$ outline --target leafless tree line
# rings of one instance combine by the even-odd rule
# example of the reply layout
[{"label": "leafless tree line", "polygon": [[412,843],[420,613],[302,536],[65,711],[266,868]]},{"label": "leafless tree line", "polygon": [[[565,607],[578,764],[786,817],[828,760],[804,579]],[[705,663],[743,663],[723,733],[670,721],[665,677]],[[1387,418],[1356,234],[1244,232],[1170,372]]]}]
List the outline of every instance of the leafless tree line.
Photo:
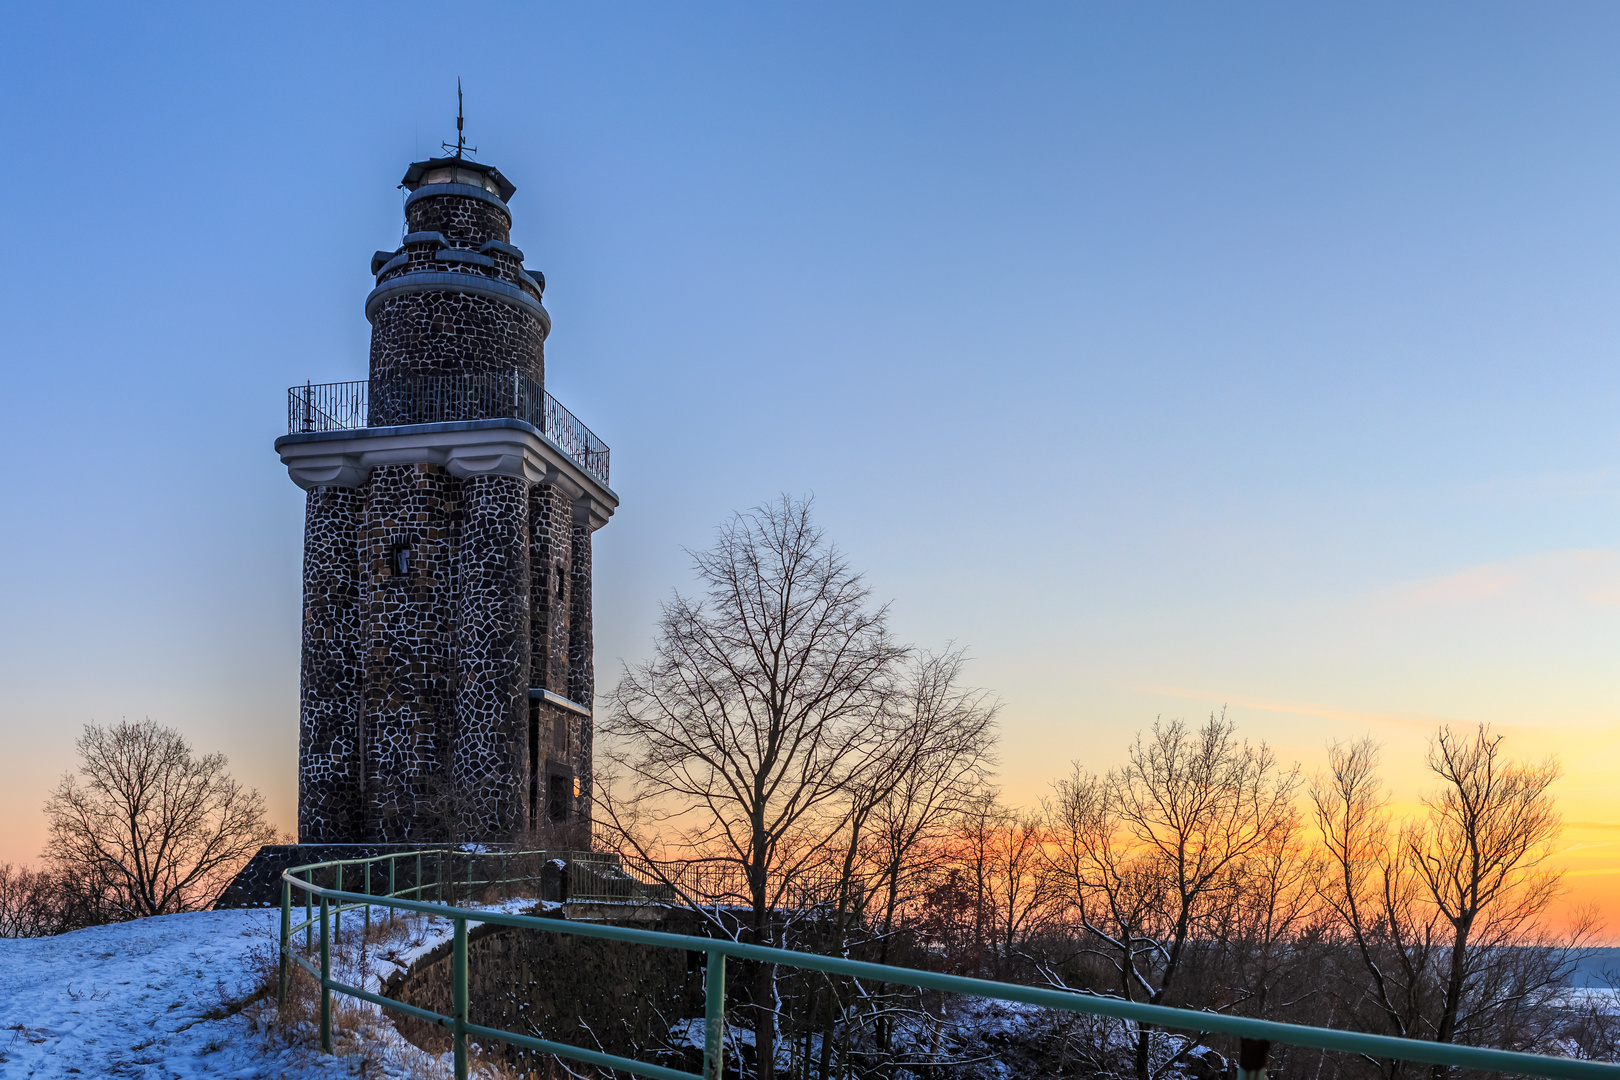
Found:
[{"label": "leafless tree line", "polygon": [[[702,594],[666,603],[654,659],[627,670],[611,700],[601,812],[636,856],[733,864],[748,883],[746,917],[716,918],[717,928],[756,940],[1151,1002],[1427,1039],[1612,1057],[1617,1043],[1568,993],[1569,976],[1595,930],[1589,919],[1555,929],[1549,919],[1560,881],[1547,860],[1560,826],[1552,795],[1556,764],[1513,761],[1489,729],[1437,731],[1427,759],[1435,787],[1413,819],[1393,819],[1370,740],[1333,746],[1322,774],[1307,778],[1217,715],[1200,725],[1161,721],[1134,738],[1120,767],[1100,772],[1077,765],[1030,810],[1008,809],[993,787],[995,702],[964,684],[962,651],[928,654],[893,642],[884,609],[812,521],[808,503],[786,498],[733,519],[710,550],[693,554]],[[754,967],[749,978],[758,1077],[935,1076],[954,1053],[947,1004],[925,994]],[[1202,1038],[1109,1021],[1055,1023],[1048,1070],[1133,1075],[1143,1080],[1226,1069]],[[1403,1065],[1296,1054],[1273,1067],[1398,1077]],[[810,904],[788,901],[809,878],[828,883]]]},{"label": "leafless tree line", "polygon": [[0,936],[33,936],[58,933],[90,925],[208,908],[261,845],[277,841],[277,832],[267,819],[261,795],[230,778],[223,754],[195,754],[180,733],[149,720],[87,725],[77,742],[79,770],[65,775],[44,806],[49,832],[40,870],[0,865]]},{"label": "leafless tree line", "polygon": [[[1431,1040],[1561,1051],[1570,975],[1595,929],[1589,917],[1555,930],[1549,920],[1560,877],[1547,863],[1561,825],[1551,796],[1557,765],[1513,761],[1486,726],[1463,733],[1443,726],[1432,739],[1427,762],[1434,786],[1414,819],[1393,821],[1377,773],[1377,746],[1368,741],[1330,747],[1328,768],[1305,784],[1297,770],[1281,769],[1268,749],[1238,741],[1233,723],[1216,716],[1195,730],[1180,722],[1157,724],[1131,746],[1125,766],[1100,776],[1080,768],[1056,786],[1042,813],[1048,856],[1033,873],[1046,879],[1053,930],[1104,976],[1098,987],[1128,998]],[[1136,1076],[1148,1080],[1178,1066],[1197,1041],[1136,1030],[1132,1064]],[[1389,1078],[1403,1071],[1397,1062],[1366,1063]]]},{"label": "leafless tree line", "polygon": [[0,937],[32,937],[47,936],[113,921],[115,913],[110,910],[99,890],[86,886],[73,875],[51,870],[0,864]]}]

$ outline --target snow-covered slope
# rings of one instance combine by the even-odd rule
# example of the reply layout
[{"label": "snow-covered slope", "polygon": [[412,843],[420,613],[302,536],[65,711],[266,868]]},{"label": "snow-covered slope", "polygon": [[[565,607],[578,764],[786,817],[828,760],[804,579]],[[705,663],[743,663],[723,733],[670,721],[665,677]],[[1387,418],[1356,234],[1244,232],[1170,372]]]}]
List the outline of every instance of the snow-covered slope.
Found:
[{"label": "snow-covered slope", "polygon": [[[201,1077],[284,1078],[291,1080],[355,1076],[436,1080],[451,1076],[450,1055],[426,1053],[408,1043],[374,1005],[335,995],[337,1057],[318,1054],[313,1018],[275,1025],[273,996],[249,1003],[272,968],[279,912],[260,909],[181,914],[87,929],[50,938],[0,939],[0,1078],[138,1078],[142,1080],[190,1080]],[[362,943],[359,914],[344,917],[343,932],[333,954],[334,977],[377,993],[387,979],[450,939],[453,925],[443,918],[418,917],[385,925],[378,909],[372,936]],[[490,910],[527,911],[537,906],[531,899],[490,905]],[[483,1074],[494,1067],[474,1048],[474,1072]]]},{"label": "snow-covered slope", "polygon": [[289,1047],[274,1055],[241,1015],[224,1015],[253,991],[249,950],[268,947],[275,913],[260,910],[193,913],[153,918],[45,938],[0,940],[0,1077],[136,1077],[143,1078],[331,1076],[348,1072],[334,1059],[321,1060]]},{"label": "snow-covered slope", "polygon": [[0,940],[0,1075],[7,1077],[256,1075],[239,1056],[226,1051],[243,1022],[217,1017],[250,992],[248,950],[267,943],[272,914],[241,911],[176,915],[83,930],[50,938]]},{"label": "snow-covered slope", "polygon": [[[244,1007],[273,952],[276,911],[255,910],[182,914],[87,929],[51,938],[0,939],[0,1079],[123,1077],[145,1080],[190,1080],[195,1077],[304,1078],[351,1076],[434,1076],[448,1073],[448,1062],[407,1045],[372,1005],[345,1001],[344,1055],[329,1058],[313,1051],[314,1030],[271,1030],[253,1015],[266,1004]],[[394,955],[336,956],[339,978],[363,979],[371,990],[401,962],[429,949],[450,932],[448,921],[417,920],[407,939],[386,950]]]}]

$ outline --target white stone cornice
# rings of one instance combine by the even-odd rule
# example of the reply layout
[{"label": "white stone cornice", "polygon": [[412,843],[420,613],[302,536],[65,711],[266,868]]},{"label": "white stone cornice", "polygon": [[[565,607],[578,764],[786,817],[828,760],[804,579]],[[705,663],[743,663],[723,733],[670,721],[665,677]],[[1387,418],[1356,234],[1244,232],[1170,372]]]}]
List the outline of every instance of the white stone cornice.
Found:
[{"label": "white stone cornice", "polygon": [[593,532],[605,525],[615,508],[615,504],[604,503],[587,493],[581,496],[576,496],[572,504],[576,521],[588,522],[590,528]]},{"label": "white stone cornice", "polygon": [[293,481],[305,490],[316,487],[357,487],[365,483],[372,469],[378,465],[427,463],[438,465],[457,477],[497,475],[560,485],[569,493],[582,520],[588,520],[593,530],[604,525],[618,505],[618,495],[583,470],[568,455],[528,423],[513,419],[485,420],[356,429],[287,435],[277,439],[275,446]]}]

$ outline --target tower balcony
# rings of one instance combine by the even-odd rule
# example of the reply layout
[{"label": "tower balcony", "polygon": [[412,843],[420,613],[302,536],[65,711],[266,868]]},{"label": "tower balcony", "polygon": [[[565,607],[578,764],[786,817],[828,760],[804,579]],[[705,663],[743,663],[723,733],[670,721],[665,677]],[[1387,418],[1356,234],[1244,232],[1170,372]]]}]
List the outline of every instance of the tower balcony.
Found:
[{"label": "tower balcony", "polygon": [[288,435],[352,431],[358,434],[371,430],[404,426],[504,419],[517,420],[531,426],[583,472],[606,487],[609,483],[609,447],[536,381],[519,372],[501,375],[439,375],[390,380],[373,393],[369,381],[295,385],[288,390]]}]

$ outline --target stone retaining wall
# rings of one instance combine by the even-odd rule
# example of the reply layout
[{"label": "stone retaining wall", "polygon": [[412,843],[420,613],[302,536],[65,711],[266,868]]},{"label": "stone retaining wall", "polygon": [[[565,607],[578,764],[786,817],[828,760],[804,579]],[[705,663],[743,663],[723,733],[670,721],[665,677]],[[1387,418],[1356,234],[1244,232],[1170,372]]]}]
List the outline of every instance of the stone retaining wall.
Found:
[{"label": "stone retaining wall", "polygon": [[[469,1018],[475,1023],[680,1068],[694,1068],[694,1061],[650,1057],[649,1050],[666,1045],[672,1023],[703,1016],[706,954],[484,924],[468,930]],[[385,996],[447,1015],[451,1008],[451,947],[445,944],[384,987]],[[701,919],[693,913],[661,908],[640,910],[651,919],[612,919],[613,924],[673,933],[703,935]],[[450,1047],[448,1034],[443,1028],[396,1016],[398,1028],[417,1045],[440,1052]],[[566,1076],[548,1056],[508,1047],[507,1057],[521,1072],[555,1080]],[[563,919],[574,905],[548,906],[533,913]],[[590,1070],[575,1065],[576,1070],[590,1076]]]}]

